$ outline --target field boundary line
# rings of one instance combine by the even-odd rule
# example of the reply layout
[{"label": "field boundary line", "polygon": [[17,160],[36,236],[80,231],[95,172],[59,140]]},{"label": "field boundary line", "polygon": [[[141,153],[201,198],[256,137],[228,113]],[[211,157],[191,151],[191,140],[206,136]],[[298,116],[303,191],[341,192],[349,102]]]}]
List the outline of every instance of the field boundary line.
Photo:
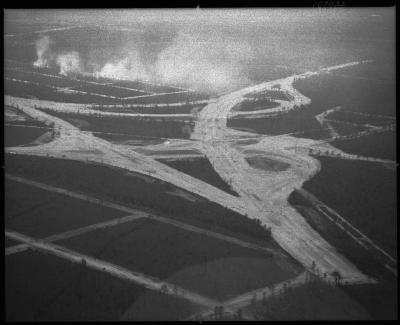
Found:
[{"label": "field boundary line", "polygon": [[[219,239],[243,247],[259,251],[263,251],[274,256],[279,256],[287,259],[287,256],[272,249],[259,245],[247,242],[243,240],[227,235],[226,235],[185,223],[172,219],[151,214],[147,214],[147,218],[151,219],[183,229],[192,232],[203,234],[209,237]],[[112,208],[132,214],[143,213],[142,211],[133,208],[129,208],[121,205],[102,200],[89,196],[81,194],[68,190],[34,181],[6,173],[5,175],[8,179],[36,187],[49,191],[54,192],[82,200]]]},{"label": "field boundary line", "polygon": [[184,299],[196,304],[211,307],[218,304],[216,301],[172,284],[141,273],[132,271],[118,265],[94,258],[94,257],[79,253],[61,246],[44,242],[22,234],[5,229],[5,235],[10,238],[24,243],[36,250],[56,256],[70,261],[74,263],[80,263],[89,268],[100,271],[125,280],[139,284],[150,290],[162,292],[166,294],[176,296],[174,292],[177,292],[180,298]]},{"label": "field boundary line", "polygon": [[[115,226],[124,223],[139,219],[148,217],[148,214],[142,212],[142,215],[130,215],[113,219],[108,221],[97,223],[82,227],[63,232],[58,234],[52,235],[41,239],[42,241],[47,242],[52,242],[70,238],[91,232],[103,228]],[[6,256],[24,251],[30,247],[26,244],[20,244],[9,247],[5,249],[5,254]]]},{"label": "field boundary line", "polygon": [[[305,284],[309,282],[308,275],[308,271],[304,271],[292,278],[272,285],[256,289],[250,291],[239,295],[231,299],[225,301],[219,305],[224,307],[224,313],[231,315],[236,311],[249,305],[254,301],[256,302],[262,301],[271,297],[272,295],[281,294],[283,293],[285,289],[291,288],[295,288]],[[209,309],[204,311],[194,314],[190,316],[184,320],[195,320],[199,319],[206,320],[211,320],[214,310]],[[261,293],[262,297],[258,298]],[[256,299],[254,300],[254,296]]]},{"label": "field boundary line", "polygon": [[[297,189],[298,193],[300,194],[311,203],[314,208],[315,208],[324,215],[331,221],[345,232],[351,237],[359,244],[365,248],[367,248],[367,245],[373,248],[382,254],[386,257],[393,263],[397,265],[397,260],[376,244],[366,235],[344,218],[331,208],[317,198],[311,193],[304,189]],[[334,216],[329,216],[327,212],[328,212]],[[324,207],[327,211],[323,211]],[[336,219],[333,218],[336,217]]]}]

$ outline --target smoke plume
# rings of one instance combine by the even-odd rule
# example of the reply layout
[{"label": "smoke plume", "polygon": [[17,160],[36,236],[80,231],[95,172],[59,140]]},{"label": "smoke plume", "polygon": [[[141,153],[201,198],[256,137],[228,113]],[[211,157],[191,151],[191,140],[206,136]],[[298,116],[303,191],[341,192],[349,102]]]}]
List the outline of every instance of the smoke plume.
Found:
[{"label": "smoke plume", "polygon": [[[109,54],[109,58],[102,62],[86,53],[80,53],[70,49],[57,53],[50,48],[51,40],[46,36],[36,42],[37,58],[34,65],[40,67],[54,65],[59,66],[59,73],[63,75],[80,74],[91,74],[95,76],[115,79],[140,80],[186,87],[202,92],[213,93],[230,90],[244,86],[250,83],[245,71],[247,63],[253,58],[254,54],[250,46],[243,41],[239,41],[224,36],[198,30],[187,30],[179,32],[167,42],[167,45],[156,49],[155,55],[150,56],[144,53],[142,48],[135,43],[126,44],[108,49],[102,48],[102,54]],[[91,72],[85,71],[85,67],[90,68]],[[86,58],[86,63],[82,58]]]},{"label": "smoke plume", "polygon": [[65,53],[57,55],[56,64],[59,66],[61,75],[73,75],[82,74],[84,71],[83,63],[82,62],[79,53],[75,51],[71,51],[73,52]]},{"label": "smoke plume", "polygon": [[34,62],[34,66],[39,67],[50,67],[50,64],[52,59],[52,54],[50,48],[51,41],[49,37],[47,36],[43,36],[43,37],[36,41],[35,44],[37,56],[37,60]]}]

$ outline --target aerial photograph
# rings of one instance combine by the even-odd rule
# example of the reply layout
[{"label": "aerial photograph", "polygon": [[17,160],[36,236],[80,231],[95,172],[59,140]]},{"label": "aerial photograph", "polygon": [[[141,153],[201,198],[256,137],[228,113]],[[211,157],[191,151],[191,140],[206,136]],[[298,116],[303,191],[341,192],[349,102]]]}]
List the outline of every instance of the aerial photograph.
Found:
[{"label": "aerial photograph", "polygon": [[397,168],[396,145],[396,7],[220,8],[199,8],[188,9],[4,9],[4,107],[3,177],[4,181],[4,305],[6,321],[211,321],[397,320]]}]

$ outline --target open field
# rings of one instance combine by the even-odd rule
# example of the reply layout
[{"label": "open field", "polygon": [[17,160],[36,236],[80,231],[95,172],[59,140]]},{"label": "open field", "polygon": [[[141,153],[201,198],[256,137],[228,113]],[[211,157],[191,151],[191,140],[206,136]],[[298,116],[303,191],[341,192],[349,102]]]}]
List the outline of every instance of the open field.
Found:
[{"label": "open field", "polygon": [[83,91],[91,93],[107,95],[120,98],[138,96],[149,94],[144,92],[134,90],[134,89],[121,88],[113,87],[108,85],[94,84],[87,83],[82,85],[71,88],[73,90]]},{"label": "open field", "polygon": [[169,103],[190,101],[202,99],[208,99],[208,95],[167,85],[160,85],[137,81],[119,80],[104,78],[88,75],[79,75],[79,77],[73,77],[61,76],[56,69],[28,67],[22,63],[15,63],[13,68],[8,67],[5,76],[5,94],[23,97],[34,96],[40,99],[57,101],[61,102],[78,103],[117,104],[118,103]]},{"label": "open field", "polygon": [[267,171],[272,171],[274,172],[283,171],[289,168],[290,165],[284,162],[265,157],[261,155],[254,155],[256,156],[251,156],[246,158],[246,160],[249,164],[252,167]]},{"label": "open field", "polygon": [[270,89],[255,93],[251,93],[245,96],[245,97],[250,98],[259,99],[272,98],[270,99],[286,100],[284,101],[290,100],[290,97],[284,92],[278,89],[274,90]]},{"label": "open field", "polygon": [[176,169],[192,176],[200,179],[229,193],[237,196],[237,193],[231,189],[231,187],[223,180],[221,178],[218,173],[216,173],[209,161],[205,158],[198,158],[194,159],[181,159],[177,160],[159,159],[157,160],[167,165]]},{"label": "open field", "polygon": [[17,243],[18,245],[18,242],[10,238],[6,237],[4,239],[5,248],[16,245]]},{"label": "open field", "polygon": [[[276,243],[270,240],[270,233],[255,221],[232,211],[224,208],[219,205],[205,200],[183,190],[150,177],[97,165],[67,160],[26,156],[6,155],[5,160],[6,172],[38,181],[95,196],[102,197],[111,201],[118,202],[134,207],[170,217],[185,222],[229,235],[233,235],[246,240],[267,246],[276,247]],[[174,194],[179,191],[189,197],[188,200]],[[157,205],[154,204],[154,197],[157,197]],[[79,179],[73,176],[79,173]],[[64,170],[61,175],[58,170]]]},{"label": "open field", "polygon": [[363,247],[336,225],[311,206],[310,202],[306,200],[295,191],[290,197],[289,201],[315,230],[321,234],[331,245],[335,247],[337,251],[343,255],[351,261],[361,270],[372,277],[380,279],[393,276],[385,267],[385,261],[374,252],[370,251]]},{"label": "open field", "polygon": [[358,301],[369,313],[373,319],[386,320],[392,320],[398,318],[398,285],[397,280],[389,279],[382,279],[378,285],[367,284],[354,286],[344,286],[343,289],[350,297]]},{"label": "open field", "polygon": [[73,229],[108,220],[126,215],[126,213],[86,202],[54,193],[39,189],[23,184],[12,181],[7,179],[5,185],[6,190],[5,203],[5,211],[6,215],[5,222],[6,227],[29,235],[43,237]]},{"label": "open field", "polygon": [[288,321],[333,320],[371,320],[368,310],[358,303],[355,299],[350,297],[341,287],[336,287],[326,284],[322,281],[314,280],[294,289],[288,289],[283,293],[270,297],[264,301],[257,302],[245,308],[242,313],[252,314],[255,320],[281,321],[282,320]]},{"label": "open field", "polygon": [[110,106],[105,107],[101,107],[93,106],[92,108],[96,110],[102,111],[124,113],[129,113],[150,114],[187,114],[196,113],[200,111],[205,105],[200,105],[192,104],[177,106],[157,106],[157,104],[153,105],[149,107],[108,107]]},{"label": "open field", "polygon": [[[268,117],[251,119],[241,118],[233,118],[228,120],[227,126],[231,128],[239,129],[243,128],[251,132],[262,134],[277,135],[303,131],[307,132],[303,135],[300,137],[317,138],[318,140],[322,128],[311,112],[308,111],[308,107],[304,109],[294,110],[290,112]],[[310,130],[318,130],[314,132],[308,132]]]},{"label": "open field", "polygon": [[272,108],[279,106],[280,104],[269,99],[262,99],[254,102],[252,101],[245,101],[240,103],[231,110],[233,111],[253,111]]},{"label": "open field", "polygon": [[[318,75],[302,80],[296,81],[295,88],[306,96],[311,98],[312,102],[310,108],[317,113],[331,107],[341,106],[348,110],[365,113],[389,115],[396,116],[395,95],[395,88],[392,82],[382,85],[382,81],[375,79],[375,75],[371,75],[366,79],[358,79],[348,78],[334,74],[324,74]],[[347,68],[339,73],[347,74]]]},{"label": "open field", "polygon": [[333,209],[394,256],[396,256],[397,248],[397,242],[396,171],[390,170],[378,164],[373,164],[368,162],[343,160],[339,159],[324,157],[319,157],[323,167],[320,172],[308,181],[304,183],[303,187],[315,195],[323,202]]},{"label": "open field", "polygon": [[111,104],[115,103],[115,99],[107,97],[97,95],[78,93],[70,93],[59,91],[51,87],[37,84],[30,83],[26,83],[22,81],[18,81],[10,79],[5,79],[4,86],[4,90],[5,94],[15,96],[26,98],[38,98],[44,100],[49,100],[58,102],[77,103],[87,104],[90,103]]},{"label": "open field", "polygon": [[[32,251],[28,251],[7,257],[5,263],[5,270],[7,279],[5,291],[6,299],[6,320],[32,321],[39,320],[70,320],[97,321],[116,320],[120,319],[128,308],[148,294],[144,288],[110,276],[106,274],[86,268],[79,264],[75,264],[52,256]],[[156,293],[152,293],[152,298],[139,302],[139,306],[148,304],[152,306],[154,297],[158,301],[157,305],[162,306],[166,304],[170,307],[169,312],[169,317],[175,320],[185,312],[189,315],[195,311],[196,307],[177,299],[171,304],[171,297]],[[144,312],[139,319],[153,319],[149,309],[147,316]]]},{"label": "open field", "polygon": [[[123,266],[128,269],[166,280],[206,296],[218,299],[224,299],[230,294],[238,294],[292,277],[295,275],[290,267],[283,268],[271,257],[256,251],[244,248],[199,234],[189,232],[148,219],[143,219],[103,229],[57,242],[61,245],[76,251]],[[213,273],[213,264],[220,260],[228,260],[233,259],[230,263],[225,261],[223,270],[216,273],[227,282],[224,287],[221,283],[219,290],[207,283],[211,275],[207,276],[203,273]],[[252,263],[251,273],[248,263],[239,273],[238,268],[240,261],[247,258],[256,258],[258,263]],[[197,271],[197,281],[192,281],[191,272],[183,272],[197,265],[201,272]],[[214,281],[223,283],[214,273]],[[178,277],[173,277],[177,272],[182,274]],[[241,281],[241,286],[235,285],[237,281]],[[186,273],[186,277],[182,275]]]},{"label": "open field", "polygon": [[395,118],[388,116],[380,115],[379,112],[376,114],[367,114],[362,113],[343,110],[338,110],[333,112],[328,115],[328,118],[334,120],[338,121],[342,121],[359,124],[371,124],[376,125],[395,123]]},{"label": "open field", "polygon": [[[103,137],[104,132],[104,137],[108,137],[107,133],[120,133],[141,136],[169,138],[189,138],[193,126],[193,122],[188,122],[176,120],[170,120],[162,118],[156,120],[152,119],[141,118],[117,117],[85,116],[77,114],[70,114],[51,111],[48,111],[49,114],[65,119],[82,130],[86,131],[97,132],[95,136]],[[85,124],[76,122],[77,120],[86,122]],[[48,110],[41,109],[46,112]]]},{"label": "open field", "polygon": [[10,124],[4,126],[4,143],[5,147],[9,147],[29,144],[34,141],[39,137],[49,131],[49,129],[40,127],[28,127],[24,125],[14,125]]},{"label": "open field", "polygon": [[391,131],[378,134],[373,134],[366,136],[358,138],[345,140],[336,140],[331,143],[334,146],[348,153],[366,156],[381,158],[385,159],[396,160],[396,132]]},{"label": "open field", "polygon": [[333,129],[337,132],[339,136],[344,136],[353,134],[364,131],[369,130],[369,127],[360,125],[351,125],[346,123],[331,121],[329,121],[329,123]]}]

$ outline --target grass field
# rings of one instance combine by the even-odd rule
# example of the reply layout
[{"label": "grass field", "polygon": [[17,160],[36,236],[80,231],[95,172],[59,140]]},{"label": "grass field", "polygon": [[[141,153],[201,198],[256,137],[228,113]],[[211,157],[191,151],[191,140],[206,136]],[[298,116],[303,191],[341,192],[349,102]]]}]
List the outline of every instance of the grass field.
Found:
[{"label": "grass field", "polygon": [[347,295],[343,289],[326,284],[321,281],[316,280],[315,282],[311,282],[296,288],[287,290],[285,293],[254,304],[248,307],[243,311],[254,315],[257,320],[282,321],[329,320],[372,320],[366,308]]},{"label": "grass field", "polygon": [[336,211],[347,220],[394,256],[396,256],[397,248],[397,211],[396,202],[397,198],[396,187],[396,171],[387,169],[381,165],[368,162],[343,160],[339,159],[324,157],[320,157],[322,168],[320,172],[310,180],[304,183],[303,187],[315,195],[323,202]]},{"label": "grass field", "polygon": [[8,124],[4,126],[4,143],[5,147],[10,147],[24,145],[28,144],[34,141],[39,137],[50,130],[45,128],[31,127],[27,127],[23,125],[16,125]]},{"label": "grass field", "polygon": [[365,136],[358,138],[346,140],[336,140],[331,143],[334,146],[348,153],[385,159],[396,160],[396,133],[393,131],[377,134],[373,134]]},{"label": "grass field", "polygon": [[5,303],[6,321],[13,321],[112,321],[119,320],[131,306],[138,302],[138,306],[148,308],[142,308],[142,314],[137,316],[137,320],[155,319],[154,311],[158,310],[158,306],[168,306],[166,313],[170,319],[176,320],[184,315],[188,315],[197,310],[194,306],[176,299],[171,304],[171,297],[156,293],[151,294],[150,299],[142,300],[144,296],[148,297],[148,291],[142,287],[110,276],[106,274],[86,268],[79,264],[74,264],[59,258],[33,251],[27,251],[22,253],[9,256],[5,259],[5,274],[7,280],[5,286]]},{"label": "grass field", "polygon": [[265,157],[260,155],[252,156],[246,158],[246,160],[249,164],[251,166],[255,168],[267,171],[272,171],[274,172],[283,171],[289,168],[290,164],[280,161]]},{"label": "grass field", "polygon": [[351,297],[359,302],[369,313],[373,319],[380,320],[393,320],[398,319],[398,287],[397,280],[389,279],[391,280],[382,280],[378,285],[370,284],[343,287],[343,290]]},{"label": "grass field", "polygon": [[356,112],[342,110],[340,111],[336,111],[331,113],[326,117],[333,120],[342,121],[344,121],[359,124],[372,124],[379,123],[377,124],[388,123],[394,123],[393,119],[386,118],[373,115],[361,115]]},{"label": "grass field", "polygon": [[18,97],[31,98],[35,98],[45,100],[60,102],[79,103],[86,104],[90,103],[107,104],[112,104],[116,102],[116,100],[112,98],[103,97],[89,94],[69,93],[62,92],[45,85],[39,85],[4,79],[4,94]]},{"label": "grass field", "polygon": [[[165,216],[216,231],[268,246],[278,247],[276,243],[270,239],[269,232],[255,221],[232,211],[168,184],[150,177],[133,173],[128,173],[122,170],[98,165],[60,159],[32,157],[28,156],[5,155],[5,171],[51,185],[58,186],[89,195],[95,196],[136,208]],[[179,191],[191,198],[195,198],[195,202],[191,199],[185,199],[174,194]],[[156,197],[157,204],[153,203]],[[75,176],[79,174],[79,179]]]},{"label": "grass field", "polygon": [[349,135],[356,134],[356,133],[364,131],[369,130],[369,128],[365,126],[357,125],[351,125],[339,122],[334,122],[330,121],[329,123],[340,136],[344,136]]},{"label": "grass field", "polygon": [[72,88],[72,89],[91,93],[95,93],[100,94],[117,97],[128,97],[139,96],[148,94],[149,93],[145,93],[131,89],[112,87],[112,85],[102,85],[89,83],[85,83],[83,84]]},{"label": "grass field", "polygon": [[[261,134],[276,135],[313,130],[321,130],[321,126],[315,118],[312,113],[308,111],[308,107],[304,109],[298,110],[282,114],[275,116],[252,119],[240,118],[236,118],[228,119],[228,127],[239,129],[244,128],[249,130],[249,131]],[[301,137],[319,138],[320,132],[307,132]]]},{"label": "grass field", "polygon": [[[164,119],[162,118],[157,120],[141,118],[117,117],[86,116],[77,114],[70,114],[55,112],[50,110],[42,109],[43,111],[66,120],[84,131],[98,132],[95,136],[108,138],[109,134],[106,133],[121,133],[129,135],[169,138],[189,138],[194,126],[194,122],[189,122]],[[85,124],[81,122],[85,120]]]},{"label": "grass field", "polygon": [[193,105],[193,104],[178,106],[159,106],[158,107],[156,103],[154,106],[148,107],[122,107],[124,108],[118,107],[101,107],[99,108],[95,106],[94,109],[101,111],[106,111],[122,113],[129,113],[152,114],[190,114],[194,112],[199,112],[205,105]]},{"label": "grass field", "polygon": [[233,195],[237,196],[237,193],[231,189],[231,188],[215,171],[210,163],[207,158],[197,158],[193,159],[181,159],[177,160],[159,159],[157,160],[169,166],[194,177],[204,181]]},{"label": "grass field", "polygon": [[13,181],[7,179],[5,183],[5,226],[10,229],[35,237],[43,237],[100,222],[126,215],[127,213],[105,207],[44,190],[31,186]]},{"label": "grass field", "polygon": [[290,195],[289,201],[311,226],[340,253],[342,254],[364,273],[374,278],[381,279],[389,276],[393,277],[383,265],[387,262],[377,255],[376,252],[368,251],[361,246],[348,235],[345,232],[315,209],[311,207],[310,203],[295,192]]},{"label": "grass field", "polygon": [[17,243],[18,245],[18,242],[14,240],[7,237],[6,236],[4,240],[5,248],[16,245]]},{"label": "grass field", "polygon": [[[291,270],[283,268],[272,258],[263,253],[245,248],[200,234],[190,232],[149,219],[141,219],[124,224],[102,229],[58,242],[62,246],[123,266],[131,270],[139,272],[175,283],[190,290],[219,299],[227,298],[229,294],[238,294],[289,278],[295,275]],[[179,272],[179,276],[174,275]]]},{"label": "grass field", "polygon": [[[341,106],[348,110],[366,113],[396,116],[395,85],[392,79],[385,83],[376,77],[376,73],[365,72],[365,79],[353,78],[348,68],[336,72],[338,73],[316,75],[309,78],[296,81],[294,85],[300,92],[313,100],[309,108],[317,113],[321,112],[329,108],[337,106]],[[375,71],[381,69],[377,67],[372,69]]]},{"label": "grass field", "polygon": [[261,99],[255,102],[251,101],[244,101],[232,108],[232,111],[251,111],[267,109],[273,108],[279,106],[280,104],[276,102],[274,102],[268,99]]}]

